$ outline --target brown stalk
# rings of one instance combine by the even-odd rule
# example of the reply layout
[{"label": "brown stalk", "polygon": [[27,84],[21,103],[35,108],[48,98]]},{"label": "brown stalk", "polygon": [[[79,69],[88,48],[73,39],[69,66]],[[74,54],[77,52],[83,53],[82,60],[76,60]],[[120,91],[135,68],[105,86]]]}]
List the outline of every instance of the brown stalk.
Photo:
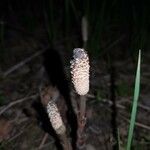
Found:
[{"label": "brown stalk", "polygon": [[85,127],[86,123],[86,97],[84,96],[80,96],[79,107],[78,119],[78,123],[77,138],[77,149],[80,149],[78,150],[83,149],[81,150],[85,149],[85,144],[86,136],[84,132]]},{"label": "brown stalk", "polygon": [[68,138],[66,133],[59,135],[60,140],[64,150],[72,150],[71,144],[69,139]]}]

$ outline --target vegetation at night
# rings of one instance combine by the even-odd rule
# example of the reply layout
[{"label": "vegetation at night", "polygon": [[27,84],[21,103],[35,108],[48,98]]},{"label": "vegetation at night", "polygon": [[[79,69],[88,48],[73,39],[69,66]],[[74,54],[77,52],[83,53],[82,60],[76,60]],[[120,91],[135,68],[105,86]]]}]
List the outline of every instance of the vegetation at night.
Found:
[{"label": "vegetation at night", "polygon": [[0,150],[18,149],[21,150],[31,149],[44,150],[78,150],[82,149],[91,150],[121,150],[123,149],[148,150],[150,146],[150,106],[149,95],[150,85],[150,73],[149,65],[150,55],[149,51],[150,47],[150,1],[116,0],[48,0],[41,1],[25,0],[16,0],[12,1],[2,0],[0,7]]}]

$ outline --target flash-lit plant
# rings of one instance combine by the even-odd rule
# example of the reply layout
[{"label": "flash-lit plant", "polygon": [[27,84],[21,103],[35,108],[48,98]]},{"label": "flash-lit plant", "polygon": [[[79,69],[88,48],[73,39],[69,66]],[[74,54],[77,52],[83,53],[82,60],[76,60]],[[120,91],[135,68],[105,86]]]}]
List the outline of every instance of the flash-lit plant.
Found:
[{"label": "flash-lit plant", "polygon": [[52,101],[50,101],[47,105],[47,112],[50,119],[50,121],[52,125],[52,126],[55,130],[57,134],[64,134],[66,130],[66,129],[63,122],[57,107],[55,103]]},{"label": "flash-lit plant", "polygon": [[61,141],[62,147],[63,145],[64,150],[70,150],[72,149],[68,138],[67,139],[66,128],[63,122],[59,112],[57,106],[53,101],[49,101],[46,107],[47,112],[50,119],[51,124],[53,128],[59,137]]},{"label": "flash-lit plant", "polygon": [[86,99],[85,95],[88,93],[89,89],[89,67],[90,69],[89,62],[89,58],[87,52],[83,49],[79,48],[75,48],[73,52],[73,60],[71,62],[71,70],[72,82],[74,86],[76,93],[80,96],[79,107],[79,112],[77,118],[78,116],[78,126],[77,137],[78,135],[77,144],[77,148],[80,149],[84,147],[85,145],[85,140],[84,129],[86,122],[86,114],[85,116],[86,108]]}]

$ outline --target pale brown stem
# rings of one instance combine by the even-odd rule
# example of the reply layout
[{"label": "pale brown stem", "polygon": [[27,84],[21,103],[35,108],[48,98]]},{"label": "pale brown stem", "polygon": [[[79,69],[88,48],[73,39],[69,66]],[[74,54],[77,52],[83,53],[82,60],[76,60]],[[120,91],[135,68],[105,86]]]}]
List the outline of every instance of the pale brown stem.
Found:
[{"label": "pale brown stem", "polygon": [[80,115],[81,119],[84,119],[85,118],[86,106],[86,97],[84,96],[80,96],[80,107],[79,105],[80,109]]},{"label": "pale brown stem", "polygon": [[84,96],[80,96],[79,107],[78,122],[78,126],[77,137],[78,135],[77,140],[77,149],[81,150],[80,149],[84,150],[85,148],[84,149],[85,145],[85,135],[84,130],[86,122],[86,114],[85,116],[86,112],[86,97]]},{"label": "pale brown stem", "polygon": [[64,150],[72,150],[71,144],[69,138],[68,138],[66,133],[65,133],[61,135],[59,135],[60,140]]}]

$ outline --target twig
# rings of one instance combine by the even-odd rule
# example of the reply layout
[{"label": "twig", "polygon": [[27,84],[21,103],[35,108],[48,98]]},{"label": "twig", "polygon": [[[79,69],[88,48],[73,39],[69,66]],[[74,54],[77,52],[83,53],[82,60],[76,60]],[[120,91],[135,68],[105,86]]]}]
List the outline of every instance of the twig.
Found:
[{"label": "twig", "polygon": [[[142,124],[143,123],[135,122],[135,125],[142,128],[149,130],[150,130],[150,126]],[[128,122],[130,123],[130,120],[122,115],[120,115],[121,117],[122,118]]]},{"label": "twig", "polygon": [[28,125],[24,125],[20,130],[20,132],[15,135],[8,140],[8,142],[11,142],[17,138],[26,131],[27,131],[28,128],[29,130],[29,126]]},{"label": "twig", "polygon": [[17,138],[22,134],[23,134],[24,131],[22,130],[10,139],[7,141],[11,142],[15,139]]},{"label": "twig", "polygon": [[48,133],[45,133],[45,134],[42,140],[38,149],[41,149],[45,143],[48,137]]},{"label": "twig", "polygon": [[12,102],[10,103],[5,107],[3,107],[5,108],[0,111],[0,116],[2,114],[11,107],[17,104],[25,101],[30,99],[34,99],[38,97],[39,95],[40,94],[36,94],[23,98],[20,99]]},{"label": "twig", "polygon": [[[138,108],[139,107],[145,110],[150,111],[150,107],[146,106],[142,104],[138,104]],[[132,103],[132,101],[130,101],[127,99],[124,100],[118,103],[128,102],[126,103]]]},{"label": "twig", "polygon": [[[116,104],[117,108],[126,109],[126,107],[122,105],[121,104],[121,103],[126,102],[130,103],[132,102],[126,99],[122,101],[118,101]],[[138,104],[138,108],[139,107],[145,110],[150,111],[150,107],[146,106],[142,104]],[[106,102],[110,104],[111,106],[112,104],[112,102],[108,99],[103,99],[100,101],[105,102]],[[95,98],[97,97],[91,94],[87,94],[87,97],[90,98]]]},{"label": "twig", "polygon": [[[137,125],[135,126],[141,127],[145,129],[150,130],[150,126],[148,126],[138,122],[134,123]],[[141,104],[138,104],[138,106],[144,109],[149,111],[150,109],[150,108]],[[125,109],[125,106],[124,106],[119,103],[120,104],[116,104],[117,108]],[[112,104],[110,100],[109,100],[101,100],[104,102],[108,102],[111,106]],[[126,118],[121,115],[120,115],[123,119],[129,122],[130,122],[130,120]],[[87,97],[94,98],[95,98],[95,96],[90,94],[88,94]],[[126,101],[129,102],[131,101]]]},{"label": "twig", "polygon": [[7,71],[3,73],[3,76],[4,78],[14,71],[21,67],[32,60],[33,59],[38,56],[45,52],[48,48],[47,46],[45,49],[44,47],[44,49],[39,51],[35,53],[29,57],[25,59],[17,64],[8,69]]},{"label": "twig", "polygon": [[[110,106],[112,106],[112,101],[111,101],[108,99],[103,99],[99,101],[102,101],[100,102],[106,103]],[[118,103],[117,102],[116,107],[122,109],[126,109],[126,107]],[[95,98],[97,97],[91,94],[87,94],[87,97],[90,98]]]}]

